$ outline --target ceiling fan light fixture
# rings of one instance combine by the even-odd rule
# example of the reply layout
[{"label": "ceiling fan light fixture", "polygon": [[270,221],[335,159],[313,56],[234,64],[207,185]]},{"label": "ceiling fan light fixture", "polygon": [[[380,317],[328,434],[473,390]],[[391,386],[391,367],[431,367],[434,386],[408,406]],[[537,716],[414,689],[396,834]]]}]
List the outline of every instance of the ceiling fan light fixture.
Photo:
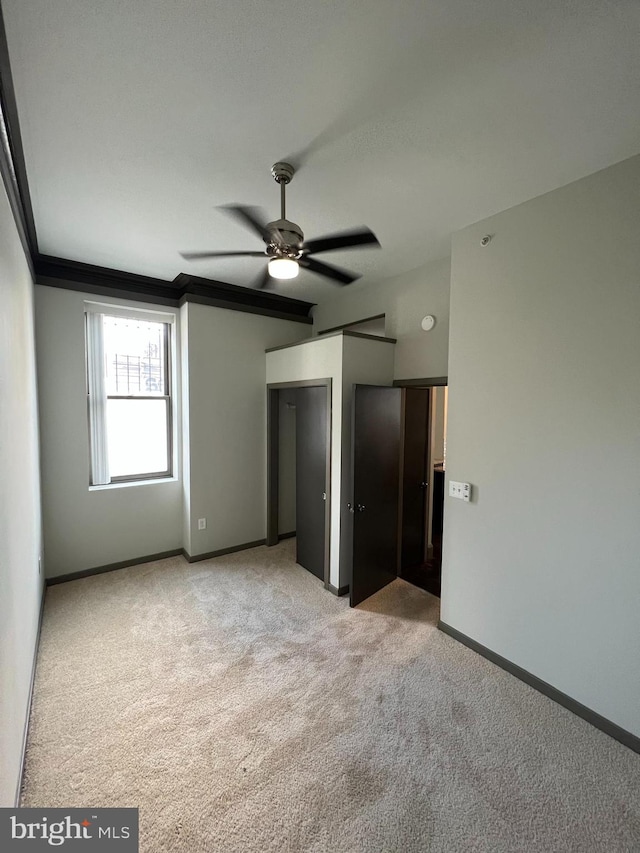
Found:
[{"label": "ceiling fan light fixture", "polygon": [[296,260],[289,258],[271,258],[268,264],[268,271],[270,276],[276,279],[283,280],[297,278],[299,271],[299,266]]}]

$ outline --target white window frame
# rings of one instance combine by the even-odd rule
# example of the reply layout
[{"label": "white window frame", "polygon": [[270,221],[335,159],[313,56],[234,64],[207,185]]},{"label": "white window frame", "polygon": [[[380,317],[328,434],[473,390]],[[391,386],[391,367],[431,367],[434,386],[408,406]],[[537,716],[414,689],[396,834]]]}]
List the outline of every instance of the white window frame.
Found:
[{"label": "white window frame", "polygon": [[[175,339],[176,315],[118,305],[91,303],[87,302],[84,307],[85,317],[87,404],[90,461],[89,488],[102,488],[112,486],[124,486],[151,481],[173,479],[176,465],[175,454],[176,439],[174,426],[175,386]],[[166,393],[155,395],[107,395],[104,374],[104,352],[103,319],[105,315],[165,324],[164,358]],[[106,411],[109,398],[120,399],[166,399],[167,423],[167,451],[168,467],[166,471],[111,477],[109,473]]]}]

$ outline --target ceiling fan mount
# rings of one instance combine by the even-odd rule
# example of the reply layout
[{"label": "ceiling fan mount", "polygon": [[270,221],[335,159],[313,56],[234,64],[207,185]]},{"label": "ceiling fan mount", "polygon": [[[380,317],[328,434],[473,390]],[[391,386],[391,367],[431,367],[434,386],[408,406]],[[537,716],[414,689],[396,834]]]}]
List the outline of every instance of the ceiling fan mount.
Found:
[{"label": "ceiling fan mount", "polygon": [[344,232],[305,242],[304,234],[300,226],[286,218],[286,187],[291,181],[296,169],[288,162],[277,162],[272,166],[271,173],[274,179],[280,186],[281,204],[280,219],[263,223],[258,211],[253,208],[237,205],[222,206],[222,210],[235,218],[259,236],[265,244],[264,251],[214,252],[198,252],[182,253],[182,257],[188,260],[201,260],[219,257],[268,257],[269,263],[254,287],[266,288],[276,279],[296,278],[300,266],[340,284],[348,284],[357,279],[357,275],[316,260],[311,255],[320,252],[370,245],[380,247],[377,239],[370,229],[364,228],[356,231]]},{"label": "ceiling fan mount", "polygon": [[289,163],[279,161],[272,166],[271,172],[276,182],[280,184],[288,184],[292,179],[296,169]]}]

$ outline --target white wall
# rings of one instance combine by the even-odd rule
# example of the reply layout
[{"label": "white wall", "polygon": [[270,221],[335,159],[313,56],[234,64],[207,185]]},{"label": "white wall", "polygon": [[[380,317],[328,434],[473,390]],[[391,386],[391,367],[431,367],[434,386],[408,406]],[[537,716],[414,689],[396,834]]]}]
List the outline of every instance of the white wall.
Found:
[{"label": "white wall", "polygon": [[[310,325],[191,303],[188,307],[189,448],[190,484],[189,554],[195,556],[266,538],[266,422],[265,349],[309,337]],[[197,520],[206,517],[207,529],[198,531]]]},{"label": "white wall", "polygon": [[[442,606],[442,620],[636,735],[640,735],[640,212],[640,157],[636,157],[462,230],[453,239],[449,373],[450,380],[446,477],[472,482],[476,494],[471,504],[446,498]],[[494,235],[488,248],[479,246],[483,234]]]},{"label": "white wall", "polygon": [[0,807],[14,807],[20,779],[22,750],[43,583],[38,566],[38,559],[41,552],[41,527],[37,404],[33,324],[33,284],[4,190],[0,189],[0,468],[0,480]]},{"label": "white wall", "polygon": [[181,548],[182,544],[182,485],[178,476],[172,480],[145,485],[116,486],[89,491],[89,441],[87,419],[84,312],[84,303],[88,300],[177,313],[175,309],[101,297],[57,288],[36,286],[36,328],[39,396],[42,442],[42,495],[47,578]]},{"label": "white wall", "polygon": [[[447,376],[449,312],[450,261],[445,259],[376,284],[358,282],[337,291],[335,297],[314,309],[314,332],[352,322],[381,313],[385,313],[385,331],[387,336],[396,338],[394,378],[401,379]],[[433,330],[424,333],[419,322],[427,314],[435,315],[437,322]]]},{"label": "white wall", "polygon": [[330,560],[330,584],[336,588],[349,584],[351,565],[351,521],[346,505],[350,498],[351,410],[353,383],[378,384],[392,384],[394,345],[384,341],[355,338],[345,335],[332,335],[313,339],[294,346],[267,354],[267,384],[328,378],[332,379],[331,455]]},{"label": "white wall", "polygon": [[[183,548],[193,556],[262,539],[265,535],[265,348],[309,336],[309,325],[194,304],[174,309],[41,286],[36,288],[36,319],[42,442],[44,536],[47,549],[47,573],[49,577]],[[89,490],[89,456],[85,372],[84,304],[86,300],[164,311],[176,314],[178,366],[175,392],[178,454],[176,476],[170,481]],[[197,519],[207,518],[207,530],[197,530]]]}]

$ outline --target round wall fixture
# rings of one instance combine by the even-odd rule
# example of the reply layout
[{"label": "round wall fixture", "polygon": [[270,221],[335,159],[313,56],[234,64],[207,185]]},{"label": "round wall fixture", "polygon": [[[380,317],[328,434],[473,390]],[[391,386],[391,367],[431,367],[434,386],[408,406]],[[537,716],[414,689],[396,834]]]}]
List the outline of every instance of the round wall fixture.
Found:
[{"label": "round wall fixture", "polygon": [[424,331],[430,331],[435,325],[436,321],[434,315],[426,315],[421,322],[421,326]]}]

